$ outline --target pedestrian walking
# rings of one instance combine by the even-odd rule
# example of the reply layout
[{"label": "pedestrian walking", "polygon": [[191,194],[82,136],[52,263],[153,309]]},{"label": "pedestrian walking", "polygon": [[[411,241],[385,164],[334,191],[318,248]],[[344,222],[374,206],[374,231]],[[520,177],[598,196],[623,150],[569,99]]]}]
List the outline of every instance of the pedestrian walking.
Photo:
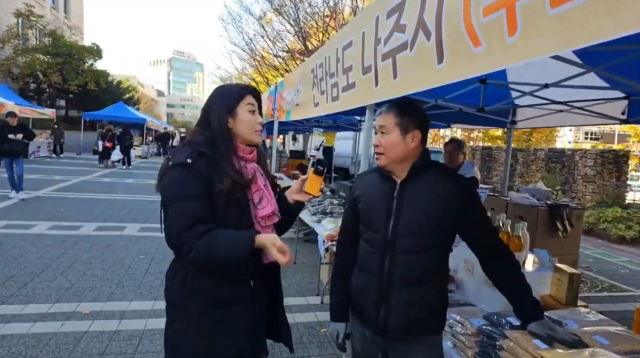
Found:
[{"label": "pedestrian walking", "polygon": [[9,197],[12,199],[25,200],[26,196],[24,192],[24,155],[28,150],[29,143],[35,139],[36,135],[28,126],[18,122],[18,115],[12,111],[8,111],[5,116],[6,121],[0,128],[0,155],[2,159],[3,166],[7,175],[9,185],[11,190]]},{"label": "pedestrian walking", "polygon": [[171,143],[171,135],[169,132],[167,127],[163,128],[163,132],[158,135],[158,142],[160,146],[161,151],[161,155],[165,158],[168,156],[169,152],[169,147]]},{"label": "pedestrian walking", "polygon": [[131,162],[132,160],[131,155],[134,144],[134,137],[131,131],[128,126],[124,125],[121,127],[121,131],[118,137],[118,145],[121,153],[123,156],[121,169],[131,169]]},{"label": "pedestrian walking", "polygon": [[166,318],[164,349],[166,358],[199,358],[264,357],[268,356],[267,339],[285,345],[293,353],[292,335],[283,302],[283,292],[280,269],[291,262],[290,248],[279,238],[291,228],[310,196],[302,192],[303,179],[295,181],[288,190],[277,190],[277,185],[266,164],[266,153],[258,148],[262,138],[261,94],[255,87],[239,84],[227,84],[216,88],[207,100],[191,137],[177,148],[170,159],[166,159],[159,172],[157,189],[160,194],[166,241],[174,256],[167,271],[165,286]]},{"label": "pedestrian walking", "polygon": [[103,131],[101,141],[103,142],[101,150],[99,156],[99,166],[107,168],[111,166],[111,156],[116,145],[116,135],[113,126],[107,125]]},{"label": "pedestrian walking", "polygon": [[51,132],[50,135],[53,141],[53,154],[57,157],[64,157],[64,151],[65,133],[64,128],[60,127],[58,123],[54,123],[54,128]]}]

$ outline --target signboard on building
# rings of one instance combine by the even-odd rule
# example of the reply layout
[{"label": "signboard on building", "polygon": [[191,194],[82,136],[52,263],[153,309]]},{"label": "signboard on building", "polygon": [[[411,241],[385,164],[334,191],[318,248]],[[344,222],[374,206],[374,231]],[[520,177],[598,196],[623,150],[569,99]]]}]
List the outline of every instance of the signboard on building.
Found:
[{"label": "signboard on building", "polygon": [[189,60],[193,61],[197,61],[197,59],[195,55],[191,53],[185,51],[177,50],[173,50],[173,56]]}]

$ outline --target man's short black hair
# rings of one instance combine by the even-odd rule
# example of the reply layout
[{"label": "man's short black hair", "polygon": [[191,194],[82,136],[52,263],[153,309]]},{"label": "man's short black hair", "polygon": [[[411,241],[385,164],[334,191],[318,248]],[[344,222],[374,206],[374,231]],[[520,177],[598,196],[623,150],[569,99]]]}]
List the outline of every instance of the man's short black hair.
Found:
[{"label": "man's short black hair", "polygon": [[451,137],[444,145],[444,147],[451,146],[458,152],[465,154],[466,154],[467,146],[465,141],[461,139],[456,137]]},{"label": "man's short black hair", "polygon": [[430,129],[430,120],[421,102],[417,100],[405,97],[393,101],[387,104],[379,111],[378,115],[385,114],[392,114],[397,118],[396,123],[399,128],[402,135],[405,136],[417,129],[421,135],[421,144],[426,148],[428,137],[428,133]]},{"label": "man's short black hair", "polygon": [[18,116],[16,112],[12,111],[8,111],[5,115],[5,118],[18,118]]}]

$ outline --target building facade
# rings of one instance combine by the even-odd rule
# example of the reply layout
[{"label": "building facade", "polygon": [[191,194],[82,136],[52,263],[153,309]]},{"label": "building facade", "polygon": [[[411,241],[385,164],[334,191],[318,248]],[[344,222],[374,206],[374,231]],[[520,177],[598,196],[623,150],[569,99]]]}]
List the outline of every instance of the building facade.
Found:
[{"label": "building facade", "polygon": [[204,65],[196,60],[195,55],[182,51],[174,50],[170,57],[162,59],[154,60],[150,62],[150,72],[151,84],[157,89],[163,92],[168,96],[173,95],[198,97],[202,99],[205,93],[205,74]]},{"label": "building facade", "polygon": [[618,145],[625,145],[630,143],[632,135],[623,131],[619,130],[618,126],[586,126],[582,127],[564,127],[559,130],[556,146],[560,148],[578,148],[587,149],[597,147],[614,147]]},{"label": "building facade", "polygon": [[160,117],[160,120],[167,122],[167,117],[166,98],[163,92],[156,89],[150,84],[141,80],[139,77],[132,75],[114,74],[113,77],[119,80],[125,81],[134,86],[149,99],[152,101],[153,108],[149,108],[149,104],[147,104],[146,112],[151,112]]},{"label": "building facade", "polygon": [[[13,12],[18,9],[22,8],[27,3],[32,5],[42,14],[56,26],[64,27],[71,29],[70,33],[79,43],[84,43],[84,11],[83,0],[1,0],[0,13],[0,31],[4,31],[9,26],[22,26],[21,22],[13,17]],[[7,55],[4,53],[0,52],[0,56]]]},{"label": "building facade", "polygon": [[173,119],[195,123],[199,117],[203,104],[202,98],[194,96],[168,95],[166,98],[166,104],[167,120],[169,121]]}]

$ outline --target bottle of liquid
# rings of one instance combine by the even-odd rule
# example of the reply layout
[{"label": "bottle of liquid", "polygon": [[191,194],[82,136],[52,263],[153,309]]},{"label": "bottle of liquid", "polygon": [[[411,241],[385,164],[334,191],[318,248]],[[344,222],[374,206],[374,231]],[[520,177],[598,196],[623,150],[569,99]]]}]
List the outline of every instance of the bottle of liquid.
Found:
[{"label": "bottle of liquid", "polygon": [[[503,221],[506,219],[506,215],[503,214],[499,214],[497,215],[496,216],[496,220],[494,225],[501,233],[504,223]],[[502,216],[504,215],[504,217]]]},{"label": "bottle of liquid", "polygon": [[526,252],[524,249],[522,234],[522,224],[516,222],[514,232],[510,239],[509,246],[511,250],[514,254],[520,263],[522,265],[526,256]]},{"label": "bottle of liquid", "polygon": [[510,227],[511,223],[511,220],[505,219],[503,221],[502,219],[503,225],[503,226],[500,232],[499,236],[506,245],[508,246],[510,245],[511,237],[511,231]]},{"label": "bottle of liquid", "polygon": [[521,234],[523,241],[524,252],[528,254],[529,253],[531,249],[530,244],[530,236],[527,230],[527,222],[520,222],[522,231]]}]

